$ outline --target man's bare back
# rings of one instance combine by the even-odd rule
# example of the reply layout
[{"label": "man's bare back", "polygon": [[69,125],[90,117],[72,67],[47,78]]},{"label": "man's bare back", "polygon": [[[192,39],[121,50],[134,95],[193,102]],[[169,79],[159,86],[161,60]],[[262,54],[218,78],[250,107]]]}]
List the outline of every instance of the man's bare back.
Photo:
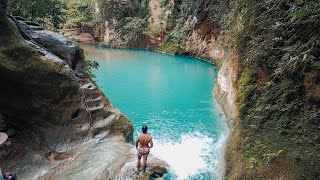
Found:
[{"label": "man's bare back", "polygon": [[[139,147],[142,148],[146,147],[148,148],[152,148],[153,145],[152,138],[150,135],[142,133],[142,134],[139,135],[137,139],[138,143],[139,143]],[[152,146],[149,146],[149,142],[150,144]]]}]

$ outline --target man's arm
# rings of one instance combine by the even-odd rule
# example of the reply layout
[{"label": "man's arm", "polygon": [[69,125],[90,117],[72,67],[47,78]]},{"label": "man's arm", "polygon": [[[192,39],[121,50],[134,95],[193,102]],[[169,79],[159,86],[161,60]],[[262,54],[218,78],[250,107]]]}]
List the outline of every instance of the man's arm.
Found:
[{"label": "man's arm", "polygon": [[138,148],[139,142],[139,135],[136,140],[136,144],[135,142],[136,146],[136,150]]},{"label": "man's arm", "polygon": [[153,146],[153,141],[151,136],[150,143],[149,141],[150,145],[149,148],[152,148]]}]

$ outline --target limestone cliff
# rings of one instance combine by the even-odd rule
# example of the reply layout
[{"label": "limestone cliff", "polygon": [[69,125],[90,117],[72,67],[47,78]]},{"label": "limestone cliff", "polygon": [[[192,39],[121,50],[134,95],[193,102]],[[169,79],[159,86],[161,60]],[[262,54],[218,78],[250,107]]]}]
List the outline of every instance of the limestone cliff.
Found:
[{"label": "limestone cliff", "polygon": [[82,64],[84,60],[83,53],[77,44],[68,40],[60,34],[48,31],[36,24],[19,17],[7,17],[0,8],[0,80],[3,84],[0,90],[0,131],[5,131],[10,137],[6,143],[0,146],[0,167],[4,170],[14,171],[20,179],[99,179],[132,178],[149,178],[153,176],[161,176],[166,170],[167,166],[165,162],[151,157],[151,164],[148,169],[148,174],[144,176],[136,176],[130,170],[136,166],[132,163],[135,157],[131,146],[128,142],[132,141],[133,128],[131,123],[120,111],[113,107],[101,91],[91,81],[82,70]]},{"label": "limestone cliff", "polygon": [[[234,11],[234,2],[230,1],[217,2],[209,1],[198,1],[160,0],[132,1],[112,0],[107,2],[101,3],[95,7],[94,11],[104,17],[102,24],[94,28],[98,33],[100,37],[100,41],[94,43],[110,47],[127,47],[149,49],[156,50],[172,54],[176,54],[190,56],[195,56],[204,60],[221,65],[220,59],[224,56],[225,49],[228,49],[229,43],[235,40],[229,36],[222,36],[218,38],[219,33],[227,34],[232,32],[228,30],[229,22],[233,20],[230,12]],[[76,29],[64,29],[66,35],[80,42],[92,44],[96,40],[88,38],[88,34]],[[220,40],[223,38],[231,38],[231,39]]]}]

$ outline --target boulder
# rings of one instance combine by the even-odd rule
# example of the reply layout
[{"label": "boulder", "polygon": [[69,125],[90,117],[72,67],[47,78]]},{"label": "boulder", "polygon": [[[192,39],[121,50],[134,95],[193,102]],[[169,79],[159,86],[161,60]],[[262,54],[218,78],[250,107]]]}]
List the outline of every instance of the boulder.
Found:
[{"label": "boulder", "polygon": [[20,26],[28,36],[32,38],[37,43],[68,63],[70,67],[70,68],[75,69],[76,66],[78,62],[82,61],[84,59],[83,52],[77,43],[70,41],[65,37],[61,34],[59,33],[46,30],[41,26],[38,24],[31,22],[27,21],[17,20]]},{"label": "boulder", "polygon": [[127,179],[144,180],[148,180],[152,178],[157,178],[161,177],[166,173],[168,172],[169,166],[166,162],[155,157],[151,154],[149,156],[147,162],[147,166],[146,171],[144,174],[142,171],[142,163],[141,166],[140,173],[136,174],[137,159],[136,154],[134,149],[130,158],[131,159],[128,159],[126,164],[122,167],[119,173],[115,179]]}]

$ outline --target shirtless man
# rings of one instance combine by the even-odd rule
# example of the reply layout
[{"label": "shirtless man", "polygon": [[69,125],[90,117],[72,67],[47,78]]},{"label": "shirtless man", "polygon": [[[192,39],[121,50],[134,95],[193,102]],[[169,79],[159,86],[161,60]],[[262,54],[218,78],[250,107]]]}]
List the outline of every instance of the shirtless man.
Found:
[{"label": "shirtless man", "polygon": [[151,148],[153,147],[153,143],[152,138],[151,136],[147,134],[147,129],[149,128],[145,125],[143,125],[142,128],[142,134],[141,134],[137,137],[136,144],[137,154],[138,158],[137,169],[137,174],[139,173],[141,161],[141,157],[143,156],[143,173],[145,173],[146,168],[147,158]]}]

